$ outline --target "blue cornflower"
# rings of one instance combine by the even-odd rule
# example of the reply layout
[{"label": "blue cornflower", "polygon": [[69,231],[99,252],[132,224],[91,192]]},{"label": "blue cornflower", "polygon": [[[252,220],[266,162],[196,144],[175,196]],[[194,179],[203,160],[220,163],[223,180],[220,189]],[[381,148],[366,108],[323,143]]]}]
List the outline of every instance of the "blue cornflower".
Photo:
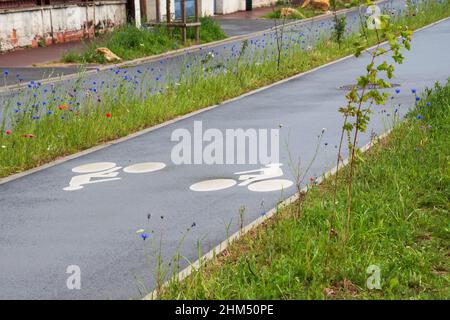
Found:
[{"label": "blue cornflower", "polygon": [[423,116],[421,115],[417,115],[416,119],[417,118],[419,120],[423,119]]},{"label": "blue cornflower", "polygon": [[420,97],[416,96],[415,99],[416,101],[420,101]]},{"label": "blue cornflower", "polygon": [[141,236],[141,237],[144,241],[150,236],[146,233],[142,233]]},{"label": "blue cornflower", "polygon": [[416,89],[414,88],[410,90],[412,91],[411,92],[414,94],[416,93]]},{"label": "blue cornflower", "polygon": [[5,69],[3,72],[3,73],[5,76],[9,75],[9,70]]},{"label": "blue cornflower", "polygon": [[428,102],[427,101],[426,106],[430,107],[432,105],[430,104],[432,103]]},{"label": "blue cornflower", "polygon": [[400,93],[400,89],[396,89],[395,91],[398,95]]},{"label": "blue cornflower", "polygon": [[51,115],[53,112],[50,110],[48,110],[47,113],[49,115]]}]

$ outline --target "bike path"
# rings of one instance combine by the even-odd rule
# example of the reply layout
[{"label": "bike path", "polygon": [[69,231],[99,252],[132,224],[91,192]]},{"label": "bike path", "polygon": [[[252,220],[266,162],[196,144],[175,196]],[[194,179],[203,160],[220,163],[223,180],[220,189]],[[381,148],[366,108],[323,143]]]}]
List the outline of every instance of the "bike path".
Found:
[{"label": "bike path", "polygon": [[[351,58],[277,85],[159,128],[153,131],[0,185],[0,299],[125,299],[141,297],[155,287],[156,261],[159,251],[163,260],[168,262],[177,251],[188,260],[195,261],[198,256],[198,241],[203,254],[240,228],[240,207],[245,206],[244,225],[260,217],[261,209],[270,210],[282,197],[288,197],[296,192],[293,186],[282,192],[255,192],[246,187],[236,185],[227,189],[211,192],[196,192],[189,189],[192,184],[208,179],[237,179],[235,172],[258,169],[260,165],[174,165],[171,160],[171,152],[176,143],[171,141],[171,135],[175,129],[187,129],[192,132],[194,121],[203,121],[203,129],[216,128],[221,130],[242,128],[267,129],[280,128],[280,160],[284,174],[282,178],[293,181],[295,177],[289,167],[289,159],[300,159],[303,169],[314,155],[318,134],[326,127],[317,158],[307,178],[321,175],[335,165],[336,150],[342,119],[337,110],[344,102],[345,92],[339,87],[353,83],[354,79],[364,71],[369,57],[365,55],[359,59]],[[413,87],[419,92],[436,81],[444,82],[450,75],[450,19],[414,34],[411,52],[406,54],[405,63],[397,68],[397,76],[393,81],[399,84],[401,89],[385,112],[375,112],[367,134],[361,137],[360,145],[367,143],[371,132],[380,134],[386,129],[385,125],[397,109],[401,116],[415,100],[410,91]],[[118,180],[86,185],[81,190],[65,191],[73,176],[82,174],[82,166],[100,162],[111,162],[122,168],[116,171]],[[66,269],[70,264],[81,267],[81,290],[68,290]],[[164,163],[165,167],[157,171],[146,173],[132,173],[131,165],[146,162]],[[149,232],[151,236],[144,241],[136,231],[142,228]],[[79,173],[71,172],[78,167]]]}]

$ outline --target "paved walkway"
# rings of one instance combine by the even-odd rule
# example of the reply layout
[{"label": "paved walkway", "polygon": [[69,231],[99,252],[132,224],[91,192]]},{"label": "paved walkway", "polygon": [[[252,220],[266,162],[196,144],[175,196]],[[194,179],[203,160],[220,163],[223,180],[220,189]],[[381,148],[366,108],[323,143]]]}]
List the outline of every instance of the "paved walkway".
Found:
[{"label": "paved walkway", "polygon": [[257,8],[250,11],[240,11],[235,13],[223,15],[214,16],[214,18],[221,26],[225,33],[229,36],[238,36],[269,29],[274,27],[274,21],[270,19],[264,19],[261,17],[273,10],[271,7],[265,7],[261,8]]},{"label": "paved walkway", "polygon": [[80,50],[84,47],[83,42],[75,41],[59,44],[55,44],[47,47],[31,48],[18,49],[14,51],[2,54],[0,54],[0,68],[30,67],[41,64],[45,63],[54,62],[59,62],[63,53],[72,50]]},{"label": "paved walkway", "polygon": [[[368,61],[368,55],[357,59],[351,58],[196,115],[131,139],[0,185],[1,222],[0,227],[0,298],[30,298],[87,299],[102,298],[125,299],[141,296],[155,286],[155,261],[159,252],[166,263],[177,251],[192,262],[197,259],[197,240],[203,254],[226,238],[226,227],[231,221],[229,233],[236,232],[239,224],[239,207],[245,206],[245,224],[254,220],[261,215],[261,210],[273,208],[281,196],[280,191],[264,192],[238,185],[220,191],[194,192],[189,187],[200,181],[211,179],[237,179],[236,172],[260,168],[253,165],[174,165],[171,160],[171,152],[176,143],[171,141],[171,135],[175,129],[185,128],[191,132],[195,121],[203,121],[203,129],[277,128],[282,124],[280,139],[282,143],[280,160],[283,164],[284,179],[295,180],[288,166],[288,149],[293,159],[301,158],[303,164],[313,157],[317,136],[323,128],[327,128],[318,158],[311,169],[310,176],[320,175],[334,165],[337,141],[342,119],[336,109],[344,103],[344,92],[338,88],[352,82],[363,70]],[[419,92],[436,81],[444,82],[449,76],[450,19],[415,34],[412,52],[408,53],[404,64],[398,68],[394,82],[401,84],[401,93],[396,95],[387,112],[376,112],[368,132],[380,133],[386,129],[385,122],[396,107],[402,115],[414,101],[409,89],[416,88]],[[98,178],[120,179],[85,185],[81,190],[76,188],[85,178],[70,179],[87,171],[107,167],[118,175]],[[68,265],[78,265],[81,269],[81,290],[67,290]],[[136,173],[146,168],[131,165],[144,162],[154,162],[154,172]],[[142,228],[153,231],[145,242],[135,231]],[[285,198],[295,193],[295,188],[289,186],[284,193]],[[370,140],[367,134],[359,143],[364,144]],[[85,166],[100,162],[110,162],[102,165]]]}]

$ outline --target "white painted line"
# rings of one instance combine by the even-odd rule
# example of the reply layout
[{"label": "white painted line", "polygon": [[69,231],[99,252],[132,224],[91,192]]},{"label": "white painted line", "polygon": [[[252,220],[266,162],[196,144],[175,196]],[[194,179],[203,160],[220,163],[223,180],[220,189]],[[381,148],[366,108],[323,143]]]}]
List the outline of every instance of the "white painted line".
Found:
[{"label": "white painted line", "polygon": [[292,186],[293,182],[289,180],[283,179],[273,179],[271,180],[267,180],[253,183],[248,186],[248,190],[255,192],[270,192],[274,191],[285,190]]},{"label": "white painted line", "polygon": [[216,191],[226,189],[234,186],[238,183],[235,180],[231,179],[213,179],[211,180],[201,181],[190,186],[190,190],[199,192],[203,192]]},{"label": "white painted line", "polygon": [[78,173],[90,173],[107,170],[114,168],[116,165],[116,163],[110,162],[99,162],[95,163],[92,163],[79,166],[72,169],[73,172]]},{"label": "white painted line", "polygon": [[140,163],[132,165],[129,166],[123,169],[124,172],[129,173],[147,173],[157,171],[162,169],[166,167],[165,163],[159,162],[148,162],[146,163]]}]

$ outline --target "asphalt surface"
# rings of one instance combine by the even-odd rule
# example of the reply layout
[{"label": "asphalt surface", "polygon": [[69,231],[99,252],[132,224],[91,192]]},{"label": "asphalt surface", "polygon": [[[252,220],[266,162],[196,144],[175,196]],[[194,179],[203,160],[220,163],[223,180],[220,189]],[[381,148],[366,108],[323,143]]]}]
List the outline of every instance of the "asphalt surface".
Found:
[{"label": "asphalt surface", "polygon": [[[194,192],[188,188],[196,182],[217,178],[236,179],[235,172],[260,168],[260,165],[174,165],[171,160],[171,152],[176,143],[170,140],[174,129],[184,128],[192,132],[194,121],[203,121],[203,128],[232,129],[266,129],[282,127],[280,133],[280,160],[283,164],[284,179],[294,180],[293,172],[289,168],[288,151],[293,159],[300,159],[303,167],[312,159],[320,132],[326,127],[317,158],[307,176],[312,177],[319,176],[334,165],[337,145],[342,119],[337,110],[344,102],[345,92],[339,87],[351,83],[363,71],[369,57],[365,55],[359,59],[351,58],[196,115],[168,125],[151,132],[4,184],[0,185],[0,299],[126,299],[140,297],[155,287],[156,271],[155,261],[159,255],[166,263],[178,252],[191,262],[197,259],[197,243],[204,254],[226,238],[228,225],[230,234],[238,230],[240,222],[239,208],[245,207],[245,224],[257,219],[263,210],[269,210],[283,197],[288,197],[296,192],[293,186],[283,192],[255,192],[238,185],[225,190],[206,192]],[[413,87],[419,92],[436,81],[445,82],[450,75],[450,19],[414,34],[411,52],[406,54],[405,63],[397,68],[395,82],[400,84],[401,93],[397,94],[385,110],[376,110],[366,135],[360,138],[360,145],[367,143],[372,132],[380,134],[385,130],[396,109],[399,115],[404,115],[415,100],[410,91]],[[167,166],[159,171],[141,174],[129,173],[119,170],[120,180],[85,185],[82,190],[64,191],[75,174],[71,170],[76,166],[107,161],[123,167],[142,162],[163,162]],[[68,290],[66,269],[70,264],[81,267],[81,290]],[[151,237],[144,241],[135,231],[142,228],[149,232]]]},{"label": "asphalt surface", "polygon": [[245,20],[239,19],[218,19],[217,21],[220,25],[222,29],[228,37],[243,35],[260,31],[269,29],[274,26],[274,21],[267,19],[249,19]]}]

